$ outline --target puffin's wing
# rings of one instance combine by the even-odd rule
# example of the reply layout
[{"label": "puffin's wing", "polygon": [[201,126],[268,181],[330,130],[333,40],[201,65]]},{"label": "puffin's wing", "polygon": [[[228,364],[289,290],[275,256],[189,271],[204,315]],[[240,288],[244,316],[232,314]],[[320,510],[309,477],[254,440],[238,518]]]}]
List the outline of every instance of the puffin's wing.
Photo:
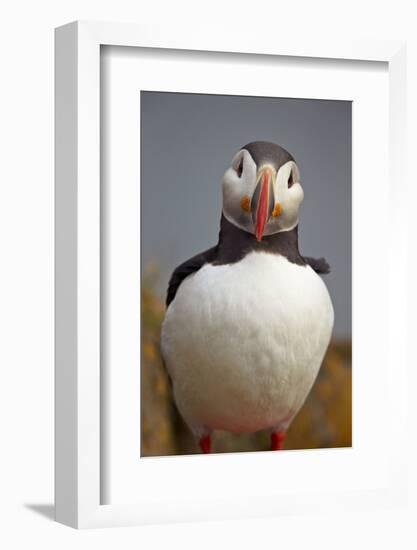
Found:
[{"label": "puffin's wing", "polygon": [[168,287],[166,301],[167,308],[174,299],[177,291],[182,282],[186,277],[200,269],[204,264],[213,262],[216,259],[217,245],[191,258],[180,265],[176,268],[171,276]]},{"label": "puffin's wing", "polygon": [[330,273],[330,267],[328,263],[325,259],[326,258],[317,258],[319,259],[308,257],[303,257],[304,260],[316,273],[321,274],[326,274]]}]

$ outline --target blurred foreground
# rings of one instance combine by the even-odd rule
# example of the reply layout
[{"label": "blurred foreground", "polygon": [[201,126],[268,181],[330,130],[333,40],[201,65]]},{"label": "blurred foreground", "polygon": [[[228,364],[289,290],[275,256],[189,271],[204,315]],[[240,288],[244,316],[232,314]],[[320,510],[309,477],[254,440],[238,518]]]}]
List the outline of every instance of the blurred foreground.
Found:
[{"label": "blurred foreground", "polygon": [[[142,289],[141,318],[142,324],[141,399],[141,456],[155,456],[185,454],[193,454],[199,452],[193,438],[178,413],[172,400],[171,387],[159,353],[159,343],[160,329],[166,307],[145,283]],[[307,449],[314,448],[351,447],[351,343],[332,341],[315,384],[302,409],[291,425],[286,438],[284,449]],[[215,432],[213,439],[214,452],[254,451],[269,450],[270,440],[270,432],[260,432],[253,434],[231,434],[223,432]]]}]

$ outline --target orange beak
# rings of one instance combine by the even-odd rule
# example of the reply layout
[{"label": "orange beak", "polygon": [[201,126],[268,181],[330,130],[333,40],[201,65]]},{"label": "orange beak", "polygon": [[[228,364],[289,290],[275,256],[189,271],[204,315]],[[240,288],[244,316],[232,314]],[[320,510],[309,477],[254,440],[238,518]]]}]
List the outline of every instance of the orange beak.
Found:
[{"label": "orange beak", "polygon": [[264,233],[266,224],[271,214],[271,207],[274,204],[272,184],[273,180],[273,170],[269,167],[264,167],[259,171],[258,180],[258,184],[252,198],[252,214],[255,227],[255,236],[258,241],[262,240]]}]

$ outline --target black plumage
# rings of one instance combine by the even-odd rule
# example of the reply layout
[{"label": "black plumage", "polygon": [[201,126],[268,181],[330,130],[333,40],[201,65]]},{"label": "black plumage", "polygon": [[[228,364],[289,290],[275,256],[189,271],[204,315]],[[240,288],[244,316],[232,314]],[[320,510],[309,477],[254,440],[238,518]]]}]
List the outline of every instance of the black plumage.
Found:
[{"label": "black plumage", "polygon": [[174,299],[177,291],[184,279],[199,270],[206,264],[221,265],[232,264],[239,261],[252,251],[262,251],[274,254],[279,254],[285,257],[291,262],[301,266],[309,265],[317,274],[326,274],[330,272],[330,266],[324,258],[317,259],[309,257],[303,257],[300,253],[298,247],[298,226],[289,231],[284,231],[264,237],[261,241],[257,240],[254,235],[242,230],[231,223],[222,214],[219,238],[217,245],[193,257],[179,265],[174,271],[169,282],[166,300],[167,307]]}]

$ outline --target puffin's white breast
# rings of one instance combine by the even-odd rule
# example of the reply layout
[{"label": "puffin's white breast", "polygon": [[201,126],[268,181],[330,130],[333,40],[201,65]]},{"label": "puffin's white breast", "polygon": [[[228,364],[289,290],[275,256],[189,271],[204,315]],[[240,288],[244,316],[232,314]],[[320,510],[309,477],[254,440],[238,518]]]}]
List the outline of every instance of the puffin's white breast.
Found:
[{"label": "puffin's white breast", "polygon": [[197,432],[203,427],[241,432],[252,431],[286,425],[299,410],[310,390],[320,367],[331,336],[334,314],[327,288],[319,276],[308,266],[301,266],[291,263],[282,256],[261,252],[252,252],[239,262],[221,266],[207,265],[184,280],[168,310],[162,327],[161,342],[163,355],[174,385],[174,394],[179,409],[190,428]]}]

